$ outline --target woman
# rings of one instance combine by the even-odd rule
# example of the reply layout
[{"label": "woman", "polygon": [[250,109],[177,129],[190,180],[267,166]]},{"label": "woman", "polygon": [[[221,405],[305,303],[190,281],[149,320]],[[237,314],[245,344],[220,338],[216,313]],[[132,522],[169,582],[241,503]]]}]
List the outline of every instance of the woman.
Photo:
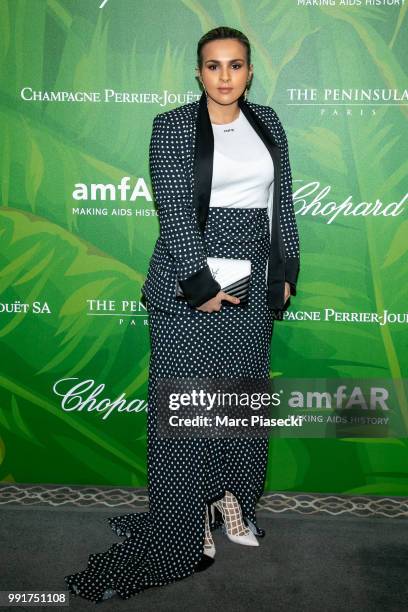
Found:
[{"label": "woman", "polygon": [[[293,208],[291,174],[285,132],[273,108],[246,101],[247,89],[253,74],[248,38],[237,30],[220,26],[200,38],[197,50],[197,75],[204,89],[201,99],[155,116],[150,146],[150,168],[161,228],[142,291],[148,307],[151,348],[148,396],[148,454],[149,512],[119,515],[108,519],[115,533],[127,538],[105,552],[90,556],[87,569],[65,578],[70,591],[97,602],[116,594],[125,599],[144,589],[172,582],[207,568],[215,560],[215,546],[210,532],[221,524],[225,535],[235,543],[257,547],[265,532],[258,526],[254,508],[263,491],[268,451],[268,438],[162,438],[158,430],[160,379],[236,379],[245,378],[269,380],[269,356],[274,320],[289,304],[289,295],[295,295],[299,264],[299,241]],[[251,277],[248,302],[244,308],[239,299],[223,291],[211,272],[207,260],[207,256],[251,260]],[[185,296],[176,300],[175,288],[177,280]]]}]

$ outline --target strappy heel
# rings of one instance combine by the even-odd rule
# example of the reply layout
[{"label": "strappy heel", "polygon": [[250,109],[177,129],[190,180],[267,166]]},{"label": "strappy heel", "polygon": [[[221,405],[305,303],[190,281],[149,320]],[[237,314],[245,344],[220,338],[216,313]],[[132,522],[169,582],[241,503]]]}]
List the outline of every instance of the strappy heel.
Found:
[{"label": "strappy heel", "polygon": [[[214,559],[216,551],[210,528],[209,516],[208,505],[206,504],[205,532],[204,549],[204,554]],[[214,522],[214,512],[212,506],[211,508],[212,518],[212,522]]]},{"label": "strappy heel", "polygon": [[218,509],[222,516],[224,522],[223,531],[227,536],[229,540],[235,543],[252,546],[259,546],[259,543],[254,533],[244,524],[241,509],[235,496],[227,490],[223,500],[217,500],[213,505]]},{"label": "strappy heel", "polygon": [[[212,538],[209,521],[208,505],[206,503],[205,520],[205,535],[204,542],[203,553],[199,561],[196,565],[194,569],[195,572],[199,572],[204,571],[210,567],[215,561],[215,546]],[[211,509],[213,517],[213,510]]]}]

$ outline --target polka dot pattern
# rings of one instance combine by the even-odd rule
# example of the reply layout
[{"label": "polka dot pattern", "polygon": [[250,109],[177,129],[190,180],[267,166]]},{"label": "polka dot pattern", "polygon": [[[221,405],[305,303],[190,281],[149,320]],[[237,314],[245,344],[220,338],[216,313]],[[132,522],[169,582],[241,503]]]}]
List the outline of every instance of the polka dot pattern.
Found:
[{"label": "polka dot pattern", "polygon": [[209,212],[205,236],[209,256],[218,257],[249,258],[253,262],[248,307],[222,306],[220,312],[208,313],[192,309],[170,313],[148,303],[149,324],[151,348],[148,393],[148,455],[149,511],[141,513],[132,513],[111,517],[108,522],[115,533],[124,538],[123,542],[113,544],[107,551],[90,555],[86,570],[64,577],[69,591],[95,602],[117,595],[126,599],[147,588],[171,583],[193,574],[202,554],[205,534],[205,511],[207,504],[223,497],[226,490],[231,491],[240,503],[245,523],[260,537],[265,532],[257,526],[255,506],[263,492],[268,453],[268,438],[159,438],[157,431],[158,403],[158,381],[162,378],[181,377],[194,378],[244,377],[269,379],[270,347],[274,322],[272,312],[268,309],[265,271],[269,248],[269,228],[266,208],[251,209],[212,207]]},{"label": "polka dot pattern", "polygon": [[[194,175],[194,152],[197,114],[199,107],[199,100],[164,112],[155,116],[150,144],[150,167],[153,189],[158,212],[160,227],[160,235],[155,246],[142,292],[147,299],[158,308],[174,313],[187,314],[191,307],[186,303],[178,303],[174,298],[176,279],[184,280],[206,267],[206,247],[196,221],[196,215],[193,205]],[[247,101],[246,104],[271,133],[280,150],[280,202],[279,221],[284,247],[286,280],[291,284],[291,292],[295,296],[297,275],[299,264],[299,238],[293,204],[292,189],[292,178],[286,134],[278,115],[271,107]]]}]

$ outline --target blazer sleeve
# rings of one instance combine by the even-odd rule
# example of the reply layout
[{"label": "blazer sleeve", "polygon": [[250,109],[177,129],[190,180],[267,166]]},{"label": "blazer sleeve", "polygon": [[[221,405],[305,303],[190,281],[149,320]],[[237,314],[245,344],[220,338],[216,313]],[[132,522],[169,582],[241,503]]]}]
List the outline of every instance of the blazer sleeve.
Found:
[{"label": "blazer sleeve", "polygon": [[285,280],[290,283],[291,295],[296,295],[296,288],[298,275],[300,267],[300,246],[299,237],[293,202],[292,183],[292,176],[289,155],[287,136],[283,127],[275,111],[273,110],[280,133],[281,138],[280,157],[281,165],[280,169],[281,175],[281,194],[280,225],[284,245],[285,261]]},{"label": "blazer sleeve", "polygon": [[221,289],[220,284],[215,280],[207,263],[204,239],[198,225],[193,204],[193,196],[186,170],[181,160],[183,150],[181,136],[182,124],[174,124],[164,112],[154,117],[149,150],[149,163],[154,197],[157,204],[161,238],[174,261],[177,277],[189,306],[198,307],[216,295]]}]

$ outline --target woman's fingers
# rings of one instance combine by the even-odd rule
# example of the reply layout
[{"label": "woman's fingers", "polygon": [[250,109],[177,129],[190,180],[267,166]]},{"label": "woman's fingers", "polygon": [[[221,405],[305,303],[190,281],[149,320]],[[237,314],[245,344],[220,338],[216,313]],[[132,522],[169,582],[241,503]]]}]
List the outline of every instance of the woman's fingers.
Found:
[{"label": "woman's fingers", "polygon": [[284,299],[284,301],[285,305],[290,296],[291,295],[290,286],[288,282],[285,282]]},{"label": "woman's fingers", "polygon": [[235,304],[239,304],[240,303],[240,299],[236,297],[221,291],[222,295],[221,299],[228,301]]},{"label": "woman's fingers", "polygon": [[219,292],[214,298],[212,298],[199,307],[195,308],[198,310],[209,313],[216,311],[219,311],[221,308],[221,300],[222,298],[220,297],[223,292]]},{"label": "woman's fingers", "polygon": [[222,300],[228,301],[234,304],[240,304],[240,299],[233,296],[222,291],[220,291],[216,296],[201,306],[195,309],[210,313],[213,312],[217,312],[221,310],[222,304],[221,305]]}]

